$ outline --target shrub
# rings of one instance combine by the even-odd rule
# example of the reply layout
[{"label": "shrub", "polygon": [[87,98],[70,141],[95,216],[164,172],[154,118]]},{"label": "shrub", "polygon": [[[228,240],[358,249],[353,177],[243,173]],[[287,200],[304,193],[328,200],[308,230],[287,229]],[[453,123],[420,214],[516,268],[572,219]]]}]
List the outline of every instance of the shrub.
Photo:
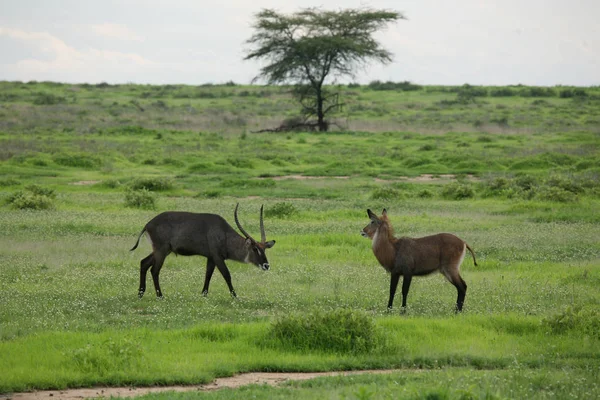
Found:
[{"label": "shrub", "polygon": [[125,205],[132,208],[153,209],[155,208],[155,204],[156,202],[155,197],[152,192],[146,189],[135,189],[129,188],[125,193]]},{"label": "shrub", "polygon": [[419,151],[432,151],[436,149],[436,146],[432,144],[425,144],[419,148]]},{"label": "shrub", "polygon": [[267,217],[282,218],[287,218],[297,213],[298,211],[295,206],[291,203],[285,202],[279,202],[273,206],[266,209],[265,213]]},{"label": "shrub", "polygon": [[561,176],[553,176],[546,181],[544,184],[550,188],[558,188],[571,193],[576,194],[582,193],[584,190],[582,186],[577,182],[575,180],[571,179]]},{"label": "shrub", "polygon": [[444,187],[441,194],[445,199],[454,200],[460,200],[474,197],[475,193],[473,189],[469,184],[457,182],[453,182],[446,185]]},{"label": "shrub", "polygon": [[416,195],[420,198],[426,199],[424,198],[432,198],[434,195],[434,193],[428,189],[424,189],[420,191]]},{"label": "shrub", "polygon": [[6,202],[16,209],[44,210],[49,209],[53,209],[54,205],[53,201],[55,197],[54,189],[44,188],[38,185],[28,185],[21,191],[16,192],[9,196]]},{"label": "shrub", "polygon": [[382,187],[374,189],[371,195],[371,199],[376,200],[393,200],[400,199],[404,197],[399,191],[393,188],[389,187]]},{"label": "shrub", "polygon": [[148,178],[137,178],[133,180],[130,184],[130,189],[134,190],[161,191],[169,190],[173,188],[173,183],[169,178],[163,177],[152,177]]},{"label": "shrub", "polygon": [[518,92],[510,88],[502,87],[503,88],[492,89],[490,92],[490,96],[493,97],[510,97],[515,96],[519,93]]},{"label": "shrub", "polygon": [[107,179],[102,182],[102,186],[107,188],[114,189],[119,187],[122,186],[123,183],[120,181],[116,179]]},{"label": "shrub", "polygon": [[229,164],[234,167],[244,169],[252,169],[255,167],[250,159],[238,158],[233,158],[231,157],[226,160],[228,164]]},{"label": "shrub", "polygon": [[577,200],[577,196],[573,193],[563,189],[559,187],[544,186],[536,193],[536,197],[541,200],[558,202],[565,203],[569,202],[573,202]]},{"label": "shrub", "polygon": [[8,178],[4,179],[0,179],[0,187],[15,186],[20,184],[20,181],[17,180],[12,178]]},{"label": "shrub", "polygon": [[33,104],[36,105],[52,105],[64,103],[66,102],[66,98],[61,96],[59,96],[49,93],[37,93],[35,99],[34,97]]},{"label": "shrub", "polygon": [[553,334],[564,334],[570,332],[575,332],[578,336],[581,334],[589,335],[600,340],[600,314],[597,310],[586,308],[579,306],[569,306],[561,312],[542,320],[542,326],[548,328],[549,332]]},{"label": "shrub", "polygon": [[317,311],[310,313],[286,316],[271,324],[267,337],[266,342],[280,346],[287,350],[306,351],[314,350],[331,353],[365,353],[374,350],[383,342],[378,334],[374,321],[365,314],[348,310],[337,310],[330,312]]}]

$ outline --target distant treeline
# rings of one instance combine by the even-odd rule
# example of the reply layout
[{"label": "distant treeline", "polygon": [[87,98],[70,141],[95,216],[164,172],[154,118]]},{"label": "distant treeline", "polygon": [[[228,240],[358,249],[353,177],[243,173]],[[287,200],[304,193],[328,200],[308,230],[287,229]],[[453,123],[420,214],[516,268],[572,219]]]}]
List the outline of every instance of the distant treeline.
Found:
[{"label": "distant treeline", "polygon": [[[289,92],[290,86],[241,85],[231,81],[220,84],[207,83],[199,85],[169,84],[165,85],[125,84],[109,84],[105,82],[94,84],[83,83],[75,84],[52,82],[36,82],[0,81],[0,102],[28,101],[38,105],[46,105],[66,103],[79,91],[93,92],[100,91],[104,92],[109,91],[127,93],[139,98],[208,99],[235,97],[258,97],[263,98]],[[420,85],[405,81],[399,82],[374,80],[364,85],[356,83],[333,85],[341,89],[407,92],[412,91],[422,91],[426,93],[455,93],[459,102],[468,102],[481,97],[564,98],[600,100],[600,86],[581,87],[560,85],[552,87],[519,85],[497,86],[479,86],[467,84],[456,86],[434,85]]]},{"label": "distant treeline", "polygon": [[[511,97],[515,96],[526,97],[558,97],[562,98],[585,97],[592,95],[583,87],[561,86],[550,87],[530,86],[523,85],[497,86],[488,87],[465,84],[461,86],[434,86],[414,84],[408,81],[398,82],[374,80],[370,82],[366,87],[372,90],[391,91],[389,90],[402,91],[415,91],[424,90],[430,92],[435,92],[464,94],[467,93],[472,97]],[[361,84],[351,84],[347,86],[356,88],[361,87]],[[599,87],[591,87],[596,90]]]}]

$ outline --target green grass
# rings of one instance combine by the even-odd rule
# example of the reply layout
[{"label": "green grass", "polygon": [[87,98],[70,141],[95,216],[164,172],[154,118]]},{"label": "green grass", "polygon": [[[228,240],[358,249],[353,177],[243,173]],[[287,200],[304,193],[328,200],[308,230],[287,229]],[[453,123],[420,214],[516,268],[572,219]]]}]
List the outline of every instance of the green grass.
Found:
[{"label": "green grass", "polygon": [[[348,87],[355,123],[370,129],[327,133],[253,134],[233,120],[206,128],[207,119],[185,119],[180,112],[190,106],[205,117],[233,113],[232,104],[248,115],[263,109],[259,125],[291,110],[283,89],[235,86],[175,87],[1,83],[5,103],[0,111],[0,206],[0,393],[22,390],[110,385],[154,385],[206,383],[215,377],[250,371],[321,371],[372,368],[401,368],[405,371],[383,376],[326,378],[274,388],[254,387],[219,392],[155,395],[151,397],[366,398],[592,398],[598,396],[600,278],[599,146],[597,125],[584,122],[598,113],[585,102],[574,116],[574,98],[544,97],[544,103],[525,96],[496,97],[489,94],[471,104],[454,104],[458,94],[453,88],[427,87],[409,93]],[[255,237],[259,232],[259,208],[264,203],[267,238],[278,242],[268,253],[271,269],[267,272],[235,262],[228,263],[239,300],[232,299],[220,274],[213,277],[208,298],[201,297],[205,260],[201,257],[168,257],[160,278],[165,299],[157,301],[150,290],[138,300],[139,261],[151,251],[146,239],[134,253],[128,252],[145,223],[160,211],[177,210],[218,213],[233,223],[233,209],[239,201],[241,224]],[[386,311],[389,277],[374,258],[369,241],[358,234],[368,222],[366,208],[379,212],[386,207],[397,235],[420,236],[444,231],[457,234],[475,249],[479,267],[466,258],[461,273],[468,285],[464,313],[453,315],[456,291],[440,274],[413,280],[406,315]],[[445,128],[459,118],[484,124],[459,131]],[[490,129],[489,119],[508,114],[508,127]],[[144,113],[131,121],[122,121],[130,113]],[[586,88],[593,103],[597,88]],[[48,202],[51,207],[23,207]]]}]

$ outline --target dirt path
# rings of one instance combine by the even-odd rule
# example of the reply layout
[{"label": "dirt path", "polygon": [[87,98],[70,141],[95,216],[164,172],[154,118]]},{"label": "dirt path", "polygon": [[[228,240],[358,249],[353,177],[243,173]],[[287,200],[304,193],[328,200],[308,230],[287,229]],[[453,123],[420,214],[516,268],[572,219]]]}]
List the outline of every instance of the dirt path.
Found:
[{"label": "dirt path", "polygon": [[67,400],[104,397],[131,397],[144,395],[150,393],[169,391],[181,392],[190,391],[208,391],[226,388],[236,388],[251,384],[266,384],[275,386],[289,380],[306,380],[326,376],[343,376],[361,374],[385,374],[395,372],[399,370],[362,370],[358,371],[326,372],[302,373],[248,373],[226,378],[219,378],[212,382],[204,385],[146,387],[101,387],[82,389],[54,390],[18,393],[0,395],[0,400],[40,400],[44,399],[61,400]]}]

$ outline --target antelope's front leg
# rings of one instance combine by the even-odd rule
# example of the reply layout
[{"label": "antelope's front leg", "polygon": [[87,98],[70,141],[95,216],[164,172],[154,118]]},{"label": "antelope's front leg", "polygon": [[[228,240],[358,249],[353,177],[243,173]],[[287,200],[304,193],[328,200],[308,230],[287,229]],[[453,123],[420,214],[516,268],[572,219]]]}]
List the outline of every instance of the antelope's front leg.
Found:
[{"label": "antelope's front leg", "polygon": [[400,276],[400,274],[398,273],[392,273],[391,276],[390,287],[390,291],[388,305],[388,310],[392,310],[393,304],[395,294],[398,284]]}]

